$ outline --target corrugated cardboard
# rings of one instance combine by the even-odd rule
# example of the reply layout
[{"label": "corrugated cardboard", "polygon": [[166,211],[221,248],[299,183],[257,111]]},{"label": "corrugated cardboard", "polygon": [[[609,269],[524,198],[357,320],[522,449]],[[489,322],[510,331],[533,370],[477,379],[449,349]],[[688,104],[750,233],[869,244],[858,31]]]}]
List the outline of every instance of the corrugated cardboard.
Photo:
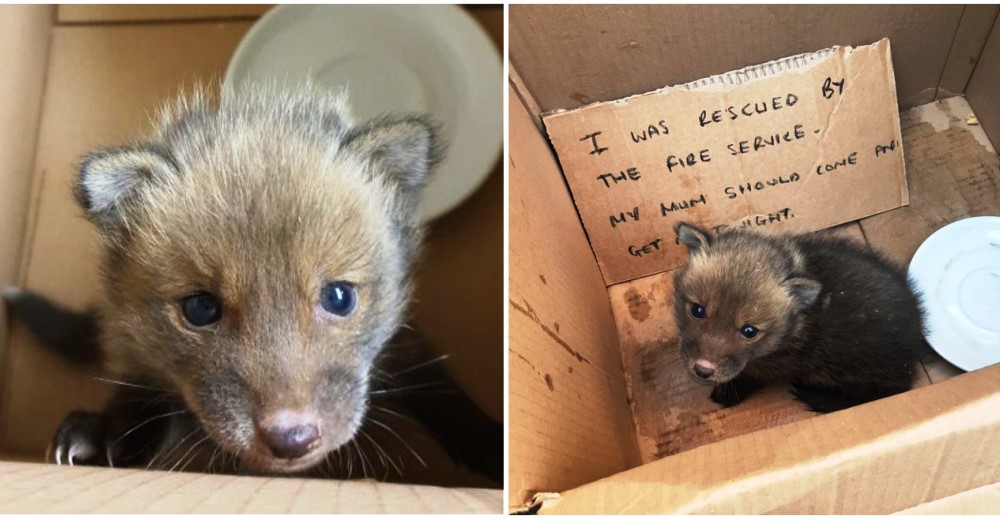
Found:
[{"label": "corrugated cardboard", "polygon": [[[4,127],[13,133],[24,159],[0,171],[0,180],[16,191],[2,193],[3,233],[8,229],[7,212],[20,221],[25,235],[23,256],[14,247],[0,250],[1,261],[20,268],[15,281],[79,309],[91,303],[97,291],[97,249],[92,227],[83,220],[69,192],[74,165],[81,154],[99,145],[126,142],[143,134],[156,107],[176,94],[177,89],[220,80],[232,52],[253,21],[234,21],[228,6],[215,6],[211,12],[155,6],[147,12],[137,7],[74,6],[63,12],[90,13],[73,25],[56,25],[51,31],[53,8],[31,7],[34,32],[5,31],[0,37],[0,59],[7,59],[9,44],[20,35],[22,74],[0,74],[0,86],[15,85],[22,94],[0,97]],[[171,511],[200,510],[291,511],[498,512],[502,505],[502,491],[383,485],[370,482],[320,482],[285,479],[250,479],[92,469],[71,470],[52,466],[10,466],[0,462],[0,480],[9,492],[0,498],[0,507],[22,511],[56,507],[62,510]],[[439,282],[468,283],[468,292],[422,291],[417,323],[444,329],[448,319],[461,320],[465,326],[477,328],[475,341],[466,341],[462,327],[427,334],[438,348],[454,351],[448,369],[468,377],[456,379],[493,417],[502,418],[501,373],[501,295],[502,178],[498,172],[464,205],[435,223],[430,232],[426,262],[434,264],[418,273],[418,287]],[[0,459],[39,461],[50,436],[67,411],[77,408],[97,409],[110,388],[41,350],[19,327],[0,342],[7,351],[0,380],[3,392],[0,438]],[[425,437],[407,439],[431,466],[421,481],[453,486],[486,486],[486,480],[459,470],[449,462],[441,446]],[[491,35],[498,36],[503,10],[498,6],[476,6],[472,15],[485,22]],[[29,115],[41,105],[40,124],[25,116],[9,122],[7,113]],[[24,174],[24,187],[19,187],[7,174]],[[32,197],[15,192],[24,189],[33,178]],[[16,27],[30,29],[24,17]],[[222,17],[229,21],[196,19]],[[158,23],[129,23],[139,19]],[[114,13],[129,13],[121,20]]]},{"label": "corrugated cardboard", "polygon": [[638,465],[639,459],[622,370],[620,350],[606,291],[558,169],[543,137],[538,134],[524,107],[509,92],[510,156],[510,271],[509,416],[510,504],[521,504],[536,492],[565,489]]},{"label": "corrugated cardboard", "polygon": [[980,57],[981,65],[976,67],[967,87],[967,95],[970,101],[975,107],[981,124],[993,143],[1000,143],[1000,96],[997,96],[997,87],[1000,82],[1000,16],[996,16],[992,30]]},{"label": "corrugated cardboard", "polygon": [[861,225],[871,244],[901,264],[908,265],[918,247],[930,234],[951,222],[965,217],[1000,214],[1000,162],[995,149],[979,125],[970,126],[964,120],[974,109],[962,98],[951,98],[909,110],[901,114],[909,175],[911,200],[910,206],[862,219]]},{"label": "corrugated cardboard", "polygon": [[974,514],[979,515],[996,514],[1000,509],[1000,484],[994,484],[959,493],[948,497],[921,504],[895,513],[901,515],[936,515],[953,514],[970,515]]},{"label": "corrugated cardboard", "polygon": [[[709,401],[706,388],[690,386],[687,376],[671,366],[670,338],[673,334],[670,291],[671,272],[608,287],[623,357],[639,447],[643,463],[670,459],[733,438],[745,439],[748,433],[799,425],[815,415],[806,411],[781,388],[770,388],[749,398],[745,407],[721,410]],[[856,222],[836,230],[859,241],[870,241],[874,247],[902,264],[907,263],[916,245],[936,228],[967,213],[1000,212],[1000,191],[990,187],[989,178],[1000,178],[1000,159],[980,141],[986,139],[979,128],[967,126],[956,114],[966,114],[972,109],[962,99],[951,99],[904,112],[901,116],[903,139],[908,150],[907,169],[915,179],[911,186],[913,205],[862,220],[868,231],[863,233]],[[915,386],[922,388],[946,381],[962,373],[936,357],[923,362],[927,378],[921,377]],[[818,492],[808,500],[780,505],[787,512],[825,511],[816,504],[826,499]],[[884,415],[893,416],[907,412],[884,410],[864,419],[846,418],[842,421],[851,428]],[[548,407],[546,393],[534,394],[533,407]],[[672,473],[695,467],[690,459],[669,467]],[[939,189],[952,178],[953,172],[962,175],[954,190]],[[822,446],[812,445],[803,449],[803,456],[815,457]],[[539,439],[518,439],[521,449],[530,450]],[[636,498],[628,486],[615,488],[623,497]],[[640,504],[634,512],[663,512]],[[850,496],[841,500],[855,507],[861,498]],[[697,480],[700,469],[689,469],[685,477]],[[872,221],[889,218],[893,221],[882,226],[871,226]],[[607,511],[602,504],[586,502],[595,511]],[[848,511],[847,506],[837,502],[831,511]],[[739,505],[738,512],[752,511],[749,505]],[[523,332],[512,328],[512,341]],[[512,378],[520,367],[511,362]],[[592,496],[591,488],[585,485],[586,497]],[[753,449],[741,444],[740,453]],[[762,468],[760,474],[770,476],[769,470]],[[536,256],[528,265],[540,262]],[[879,495],[864,498],[882,500]],[[512,466],[514,476],[520,468]],[[519,148],[512,144],[512,154]],[[544,488],[549,491],[565,488]]]},{"label": "corrugated cardboard", "polygon": [[736,226],[778,231],[814,231],[905,205],[908,201],[889,41],[884,41],[859,48],[842,47],[792,57],[621,100],[598,103],[570,111],[550,113],[543,118],[607,285],[675,268],[683,263],[687,254],[672,232],[677,221],[690,221],[713,228]]},{"label": "corrugated cardboard", "polygon": [[372,481],[344,481],[307,479],[240,477],[191,473],[76,467],[70,468],[44,464],[0,462],[0,513],[35,513],[43,510],[49,513],[372,513],[497,513],[499,490],[439,487],[376,483]]},{"label": "corrugated cardboard", "polygon": [[1000,365],[851,409],[719,441],[563,493],[540,509],[543,514],[601,513],[824,514],[880,514],[893,512],[1000,480],[1000,444],[996,443],[996,432],[1000,425]]},{"label": "corrugated cardboard", "polygon": [[[957,96],[966,91],[967,86],[983,52],[986,42],[1000,13],[1000,5],[975,4],[977,5],[966,5],[939,83],[937,99],[942,99]],[[989,66],[990,60],[988,55],[983,62],[983,66]]]},{"label": "corrugated cardboard", "polygon": [[[0,100],[17,100],[17,102],[0,102],[0,164],[3,168],[0,180],[0,224],[0,287],[17,283],[24,228],[27,218],[35,148],[40,114],[49,40],[48,31],[53,22],[54,9],[50,7],[30,6],[0,6],[0,71]],[[0,320],[0,361],[6,357],[7,320]],[[15,75],[8,71],[21,71]]]},{"label": "corrugated cardboard", "polygon": [[576,108],[596,101],[608,101],[670,85],[683,84],[703,77],[837,45],[865,45],[887,36],[893,43],[900,108],[908,108],[933,101],[966,5],[910,5],[544,5],[518,6],[510,10],[510,59],[544,111]]},{"label": "corrugated cardboard", "polygon": [[[511,486],[511,504],[541,503],[540,513],[779,513],[1000,512],[996,482],[1000,482],[996,435],[1000,427],[1000,365],[966,374],[934,355],[922,361],[924,372],[911,392],[820,417],[804,411],[779,387],[753,396],[740,408],[722,411],[709,402],[704,387],[692,392],[670,375],[670,271],[609,286],[606,300],[593,295],[574,300],[568,289],[591,284],[592,275],[560,284],[559,300],[534,297],[533,311],[543,325],[598,312],[610,301],[628,398],[642,465],[574,487]],[[921,6],[515,6],[511,8],[512,84],[511,156],[531,165],[531,180],[511,181],[511,250],[512,298],[516,279],[528,281],[535,265],[573,265],[575,272],[592,273],[597,264],[592,251],[579,251],[579,234],[564,223],[577,213],[553,187],[553,151],[533,144],[545,131],[528,123],[537,111],[580,106],[682,81],[648,81],[684,70],[702,70],[701,76],[733,68],[698,69],[708,64],[738,62],[748,53],[775,48],[790,54],[816,34],[856,35],[859,29],[891,35],[902,99],[903,78],[925,77],[918,96],[926,102],[946,93],[941,67],[952,59],[968,61],[975,46],[986,49],[966,66],[949,65],[949,86],[969,74],[969,100],[951,98],[903,112],[899,119],[909,183],[910,205],[871,216],[837,229],[905,265],[918,244],[940,226],[969,215],[1000,214],[1000,160],[983,129],[1000,128],[996,92],[984,78],[996,77],[986,33],[968,16],[996,14],[991,7]],[[579,428],[560,411],[566,405],[555,392],[528,386],[540,373],[518,361],[511,350],[511,388],[511,428],[521,428],[514,416],[545,409],[544,426],[511,438],[511,449],[526,453],[569,451],[555,463],[511,463],[511,483],[561,482],[577,471],[576,452],[594,453],[578,443]],[[512,310],[511,345],[531,344],[533,357],[558,356],[562,347],[532,338],[530,327],[515,327]],[[616,94],[590,98],[579,85],[597,85]],[[982,126],[966,124],[966,115],[979,112]],[[519,230],[537,238],[515,243]],[[788,30],[763,31],[780,21]],[[516,126],[514,111],[529,109]],[[893,21],[877,16],[894,10]],[[815,23],[818,12],[827,15],[822,24]],[[588,416],[609,413],[587,409]]]}]

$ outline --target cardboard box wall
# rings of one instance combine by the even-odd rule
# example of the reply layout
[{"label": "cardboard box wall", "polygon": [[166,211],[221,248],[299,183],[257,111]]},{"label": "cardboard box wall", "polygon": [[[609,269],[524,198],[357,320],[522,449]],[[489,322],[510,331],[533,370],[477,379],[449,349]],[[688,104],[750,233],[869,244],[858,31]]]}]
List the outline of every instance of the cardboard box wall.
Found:
[{"label": "cardboard box wall", "polygon": [[[0,285],[22,285],[81,309],[90,303],[98,288],[95,234],[72,203],[69,190],[74,165],[81,154],[98,145],[129,141],[146,130],[151,112],[185,85],[220,80],[233,51],[253,21],[270,6],[74,6],[0,6],[0,211]],[[50,507],[62,511],[394,511],[399,512],[500,511],[500,490],[284,479],[266,479],[66,467],[0,462],[0,510],[32,511]],[[502,162],[498,164],[483,186],[465,203],[433,224],[418,277],[418,301],[413,321],[435,346],[450,354],[447,370],[490,416],[502,420]],[[19,327],[7,332],[7,319],[0,320],[0,460],[40,461],[49,437],[68,410],[98,408],[108,388],[43,351]],[[502,44],[503,7],[481,6],[468,8],[501,48]],[[452,485],[483,486],[485,480],[448,470],[433,477]],[[441,457],[440,446],[418,446],[427,458]]]},{"label": "cardboard box wall", "polygon": [[[1000,482],[995,436],[1000,427],[1000,365],[852,409],[731,437],[642,465],[623,362],[624,337],[585,234],[539,117],[543,112],[614,99],[832,45],[865,45],[886,36],[891,38],[900,109],[964,94],[993,142],[1000,142],[1000,103],[995,88],[1000,56],[996,6],[514,6],[510,10],[510,443],[510,504],[515,507],[541,492],[562,493],[540,509],[544,513],[735,513],[880,513],[928,507],[1000,508],[994,483]],[[906,149],[911,186],[911,206],[873,217],[845,231],[863,238],[905,264],[926,235],[944,223],[976,214],[1000,214],[996,149],[969,138],[975,148],[932,150]],[[949,153],[974,156],[971,167],[984,186],[967,187],[965,165],[948,165]],[[928,105],[927,114],[944,113],[963,102]],[[910,141],[940,142],[937,126]],[[911,168],[910,158],[934,164]]]}]

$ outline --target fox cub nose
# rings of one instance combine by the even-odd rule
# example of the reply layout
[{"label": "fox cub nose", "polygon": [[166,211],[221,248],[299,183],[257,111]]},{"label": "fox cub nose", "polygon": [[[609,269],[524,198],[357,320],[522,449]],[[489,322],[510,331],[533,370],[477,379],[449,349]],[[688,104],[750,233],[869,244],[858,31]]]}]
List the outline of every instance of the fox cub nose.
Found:
[{"label": "fox cub nose", "polygon": [[705,379],[709,378],[714,375],[716,371],[714,364],[703,360],[699,360],[695,362],[693,368],[694,372],[700,377]]},{"label": "fox cub nose", "polygon": [[320,437],[318,428],[312,424],[295,426],[288,428],[272,428],[263,431],[263,439],[275,457],[283,459],[296,459],[304,456],[315,448]]},{"label": "fox cub nose", "polygon": [[280,412],[266,418],[258,423],[258,431],[261,439],[275,457],[282,459],[295,459],[307,455],[319,446],[321,438],[321,434],[318,422],[312,418],[286,412]]}]

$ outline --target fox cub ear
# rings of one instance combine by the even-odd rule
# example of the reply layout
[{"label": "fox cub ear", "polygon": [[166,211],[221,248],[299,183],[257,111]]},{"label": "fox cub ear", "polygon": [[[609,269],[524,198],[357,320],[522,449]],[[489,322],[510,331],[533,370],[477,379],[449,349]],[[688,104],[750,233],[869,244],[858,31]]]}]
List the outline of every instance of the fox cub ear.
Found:
[{"label": "fox cub ear", "polygon": [[405,193],[417,193],[426,186],[431,171],[440,159],[442,153],[439,133],[434,123],[425,118],[416,116],[407,116],[376,119],[350,131],[346,137],[344,149],[354,153],[361,157],[365,164],[380,174],[385,175]]},{"label": "fox cub ear", "polygon": [[822,289],[820,282],[811,279],[799,277],[795,277],[785,281],[783,285],[788,292],[792,299],[794,311],[799,312],[811,306],[817,299]]},{"label": "fox cub ear", "polygon": [[689,254],[703,253],[707,251],[711,245],[711,240],[709,234],[702,229],[692,224],[685,222],[679,222],[675,228],[679,241],[687,247]]},{"label": "fox cub ear", "polygon": [[150,147],[142,146],[128,146],[102,149],[85,156],[79,166],[74,190],[77,202],[86,213],[89,219],[102,228],[114,227],[124,219],[130,204],[134,204],[137,196],[146,187],[176,173],[176,166],[170,157]]}]

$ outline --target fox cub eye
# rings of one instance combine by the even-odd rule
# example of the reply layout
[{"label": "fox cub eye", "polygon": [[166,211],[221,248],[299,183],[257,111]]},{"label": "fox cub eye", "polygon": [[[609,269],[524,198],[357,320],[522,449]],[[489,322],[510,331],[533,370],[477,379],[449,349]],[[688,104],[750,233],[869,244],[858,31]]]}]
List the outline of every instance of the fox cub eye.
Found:
[{"label": "fox cub eye", "polygon": [[354,286],[347,282],[337,281],[328,284],[322,289],[320,301],[321,305],[325,311],[338,316],[345,317],[349,315],[355,310],[356,304],[356,290]]},{"label": "fox cub eye", "polygon": [[750,325],[746,325],[741,328],[740,332],[746,339],[753,339],[757,335],[759,331],[757,328]]},{"label": "fox cub eye", "polygon": [[200,292],[188,296],[181,300],[181,309],[185,320],[191,325],[195,327],[204,327],[213,324],[221,319],[222,313],[222,306],[218,299],[214,296],[208,293]]},{"label": "fox cub eye", "polygon": [[696,318],[701,319],[705,317],[706,311],[704,307],[699,304],[692,304],[691,308],[691,312],[692,316]]}]

